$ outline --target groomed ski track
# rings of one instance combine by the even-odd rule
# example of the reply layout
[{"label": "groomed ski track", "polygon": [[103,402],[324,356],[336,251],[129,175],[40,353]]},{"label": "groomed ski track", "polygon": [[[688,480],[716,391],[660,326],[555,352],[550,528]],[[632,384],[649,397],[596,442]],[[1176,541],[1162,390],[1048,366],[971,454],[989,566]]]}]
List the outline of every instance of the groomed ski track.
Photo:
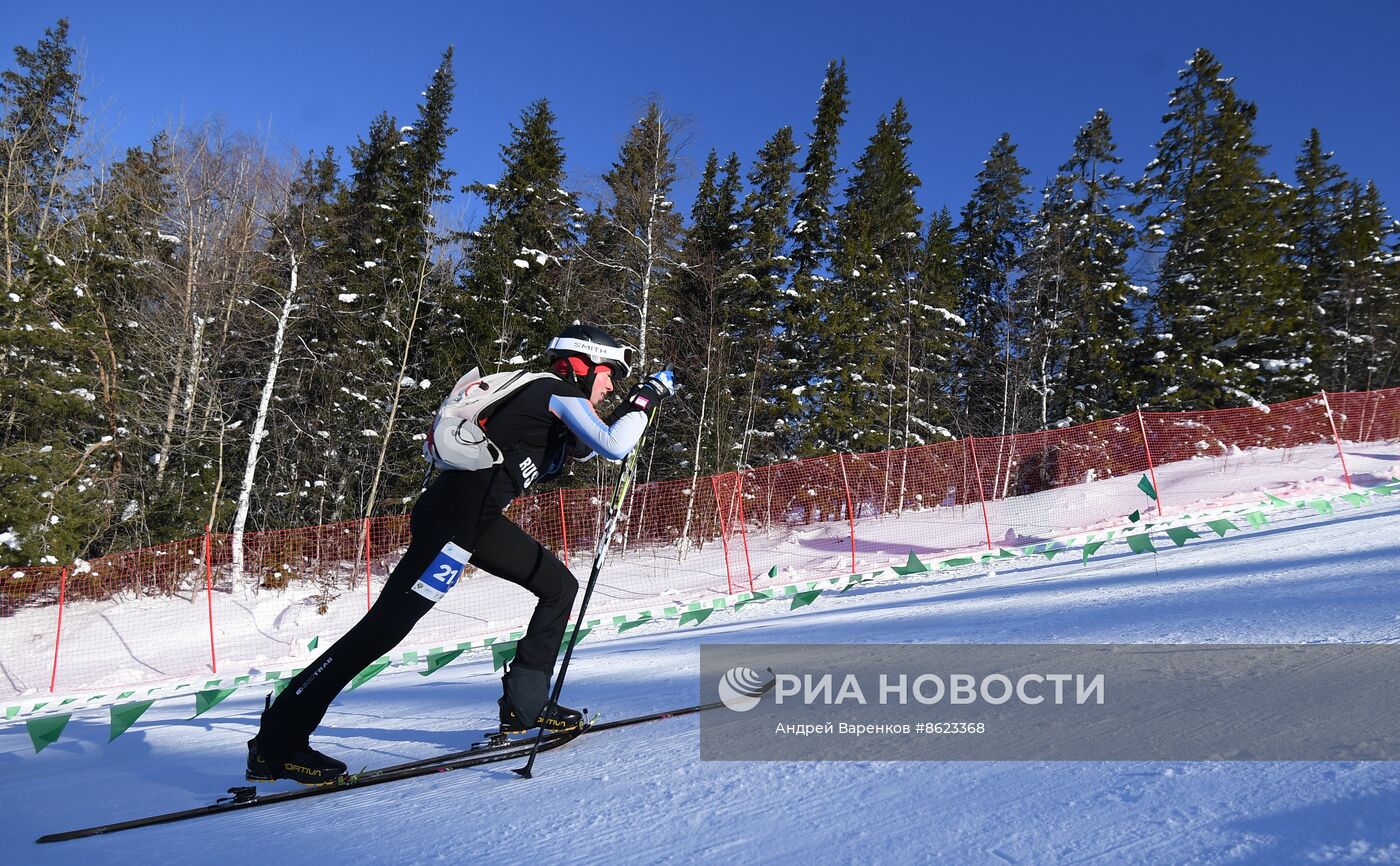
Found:
[{"label": "groomed ski track", "polygon": [[[603,733],[539,758],[534,781],[520,780],[501,764],[221,817],[45,846],[32,843],[41,834],[211,801],[240,780],[245,741],[254,732],[262,695],[242,691],[197,720],[186,706],[156,704],[133,729],[109,745],[105,715],[77,715],[60,742],[35,756],[23,726],[0,728],[0,848],[13,863],[521,863],[714,862],[1181,863],[1400,862],[1400,765],[1355,763],[701,763],[695,716]],[[664,623],[590,638],[577,649],[564,701],[615,718],[696,703],[699,643],[712,642],[856,643],[1393,642],[1400,636],[1400,502],[1387,502],[1322,518],[1300,509],[1272,514],[1267,528],[1138,556],[1115,542],[1084,566],[1075,551],[1050,561],[1034,557],[878,583],[824,596],[798,612],[776,602],[716,614],[697,628]],[[335,703],[315,741],[357,770],[464,748],[492,721],[500,681],[485,660],[450,667],[427,679],[410,670],[386,672]]]}]

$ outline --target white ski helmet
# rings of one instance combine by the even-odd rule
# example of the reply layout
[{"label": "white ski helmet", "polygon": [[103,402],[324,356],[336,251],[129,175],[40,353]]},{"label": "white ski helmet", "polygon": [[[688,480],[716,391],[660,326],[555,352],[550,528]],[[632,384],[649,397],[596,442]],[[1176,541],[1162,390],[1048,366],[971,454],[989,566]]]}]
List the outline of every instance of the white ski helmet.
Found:
[{"label": "white ski helmet", "polygon": [[621,380],[630,375],[635,349],[619,342],[602,330],[591,325],[575,324],[566,328],[547,345],[546,353],[551,362],[551,369],[566,379],[573,379],[587,393],[591,391],[595,375],[600,367],[610,368],[614,380]]}]

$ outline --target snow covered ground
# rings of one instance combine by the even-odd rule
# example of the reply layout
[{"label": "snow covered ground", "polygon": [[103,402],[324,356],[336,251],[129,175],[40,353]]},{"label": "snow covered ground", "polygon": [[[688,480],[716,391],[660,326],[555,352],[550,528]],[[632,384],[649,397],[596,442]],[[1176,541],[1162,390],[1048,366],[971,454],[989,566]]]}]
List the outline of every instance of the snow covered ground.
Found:
[{"label": "snow covered ground", "polygon": [[[695,862],[1187,863],[1400,862],[1400,766],[1380,763],[789,763],[699,762],[698,719],[690,717],[597,734],[540,757],[534,781],[519,780],[506,763],[210,819],[46,846],[31,843],[43,833],[208,802],[240,782],[244,741],[254,733],[262,695],[244,690],[196,720],[185,702],[158,703],[126,734],[109,744],[105,714],[76,715],[59,743],[35,756],[22,726],[0,727],[0,851],[14,863],[250,863]],[[1006,559],[991,573],[981,566],[858,587],[792,613],[776,602],[717,613],[697,628],[662,623],[591,638],[578,648],[565,700],[619,717],[690,704],[697,700],[700,643],[1389,642],[1400,640],[1400,502],[1387,501],[1323,518],[1303,509],[1274,512],[1267,528],[1140,556],[1114,543],[1085,565],[1076,557]],[[423,679],[413,670],[391,670],[336,702],[318,735],[318,744],[358,769],[463,748],[492,722],[499,685],[487,659],[478,658]]]}]

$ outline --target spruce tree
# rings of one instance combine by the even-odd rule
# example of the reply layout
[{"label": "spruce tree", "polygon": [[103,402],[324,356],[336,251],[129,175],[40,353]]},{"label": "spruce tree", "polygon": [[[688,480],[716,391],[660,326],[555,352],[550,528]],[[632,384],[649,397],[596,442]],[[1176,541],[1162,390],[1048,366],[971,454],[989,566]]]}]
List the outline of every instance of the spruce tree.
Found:
[{"label": "spruce tree", "polygon": [[576,309],[581,317],[599,324],[638,349],[640,366],[647,368],[657,356],[657,346],[671,306],[665,292],[679,263],[682,222],[670,197],[677,179],[673,140],[677,122],[665,114],[658,103],[651,102],[622,145],[618,159],[603,177],[610,200],[586,220],[587,230],[584,295]]},{"label": "spruce tree", "polygon": [[1002,133],[977,176],[977,185],[970,200],[963,208],[957,235],[960,269],[965,280],[958,314],[966,323],[966,338],[955,357],[953,387],[962,412],[964,428],[980,435],[1008,433],[1013,427],[1018,395],[1013,385],[1021,358],[1015,354],[1015,339],[1009,328],[1016,314],[1011,291],[1015,266],[1028,232],[1028,214],[1023,198],[1027,191],[1024,178],[1029,173],[1018,161],[1009,133]]},{"label": "spruce tree", "polygon": [[[1288,215],[1289,228],[1291,232],[1289,257],[1308,308],[1308,321],[1313,334],[1321,334],[1325,328],[1325,298],[1337,280],[1339,268],[1336,245],[1347,182],[1346,174],[1333,162],[1333,154],[1323,150],[1318,130],[1313,127],[1296,162],[1295,175],[1296,181]],[[1316,346],[1315,359],[1319,370],[1327,370],[1334,357],[1335,344],[1325,338]]]},{"label": "spruce tree", "polygon": [[955,437],[958,416],[953,387],[956,354],[962,348],[966,323],[955,311],[961,300],[964,279],[960,265],[952,216],[946,207],[931,217],[920,255],[915,290],[909,299],[911,322],[910,332],[907,429],[903,439],[911,446]]},{"label": "spruce tree", "polygon": [[388,503],[398,508],[410,500],[421,478],[418,450],[445,384],[434,380],[429,360],[445,336],[432,333],[425,323],[450,277],[439,252],[447,239],[437,228],[432,206],[448,196],[452,173],[444,164],[446,142],[453,130],[448,124],[454,89],[449,48],[427,87],[414,124],[400,128],[386,112],[375,118],[366,137],[350,149],[351,177],[330,218],[340,229],[341,242],[327,254],[327,267],[337,293],[338,307],[333,336],[334,367],[342,377],[334,407],[344,469],[333,497],[341,516],[356,516]]},{"label": "spruce tree", "polygon": [[0,180],[4,185],[4,211],[0,216],[0,278],[7,289],[19,281],[48,235],[65,216],[71,215],[73,190],[68,178],[81,166],[72,149],[85,121],[79,75],[73,67],[74,49],[67,41],[69,26],[66,17],[47,30],[34,47],[14,47],[15,67],[0,74]]},{"label": "spruce tree", "polygon": [[1400,267],[1394,248],[1395,229],[1373,181],[1364,186],[1352,180],[1342,188],[1332,246],[1335,252],[1335,266],[1319,299],[1323,329],[1320,336],[1329,349],[1329,362],[1324,371],[1323,386],[1332,391],[1369,390],[1395,386],[1400,380]]},{"label": "spruce tree", "polygon": [[1279,250],[1288,247],[1284,214],[1289,196],[1279,180],[1265,175],[1259,163],[1268,150],[1253,141],[1256,106],[1239,99],[1216,58],[1200,48],[1179,76],[1181,83],[1173,93],[1156,156],[1136,190],[1141,198],[1134,211],[1146,215],[1144,234],[1149,248],[1161,250],[1154,306],[1156,378],[1160,385],[1146,397],[1157,405],[1193,407],[1267,403],[1308,394],[1317,384],[1311,369],[1311,341],[1303,298]]},{"label": "spruce tree", "polygon": [[833,256],[833,286],[819,338],[825,363],[811,399],[818,410],[811,425],[816,449],[867,451],[891,447],[896,441],[895,405],[905,397],[914,320],[910,317],[910,298],[916,282],[921,234],[920,213],[914,194],[920,183],[908,161],[911,126],[902,100],[898,100],[888,117],[881,116],[866,149],[856,163],[839,212]]},{"label": "spruce tree", "polygon": [[75,277],[85,286],[95,350],[86,361],[101,387],[96,390],[105,428],[102,438],[110,440],[112,449],[108,475],[103,484],[108,529],[95,539],[95,547],[131,547],[172,536],[189,528],[187,522],[167,521],[161,510],[151,508],[155,467],[143,457],[151,453],[157,426],[151,409],[161,403],[160,387],[150,373],[167,364],[159,317],[153,313],[166,305],[165,278],[177,265],[177,240],[165,223],[175,192],[171,183],[171,142],[164,132],[153,139],[149,149],[132,148],[110,170],[107,182],[95,190],[81,221],[87,243],[71,264]]},{"label": "spruce tree", "polygon": [[105,383],[91,361],[104,347],[106,329],[80,259],[87,246],[79,211],[89,205],[72,179],[82,166],[74,151],[82,123],[82,101],[66,19],[61,19],[32,47],[14,48],[15,68],[0,73],[0,229],[0,340],[4,347],[0,360],[0,531],[8,534],[7,544],[0,546],[0,562],[52,564],[86,553],[108,528],[116,501],[110,482],[118,468],[116,439],[110,432],[118,422],[112,378],[115,365],[107,362]]},{"label": "spruce tree", "polygon": [[743,433],[735,465],[766,465],[787,457],[775,432],[783,410],[775,394],[786,370],[774,330],[784,318],[784,311],[791,299],[787,287],[793,264],[788,252],[789,217],[794,196],[792,181],[797,150],[791,127],[783,126],[763,145],[747,178],[750,188],[743,207],[742,273],[737,301],[733,391],[737,412],[733,425]]},{"label": "spruce tree", "polygon": [[387,323],[397,308],[397,287],[404,282],[400,271],[391,272],[387,265],[396,258],[388,244],[398,233],[393,216],[402,140],[395,120],[383,112],[371,122],[367,135],[349,148],[349,177],[332,206],[330,221],[339,228],[335,241],[326,252],[326,266],[335,298],[331,309],[317,324],[314,349],[319,355],[307,387],[313,392],[333,395],[323,407],[325,418],[318,427],[331,435],[327,450],[342,466],[329,500],[329,518],[339,520],[362,515],[385,415],[388,371],[394,367],[394,331]]},{"label": "spruce tree", "polygon": [[421,444],[442,395],[436,392],[451,383],[441,382],[434,388],[432,357],[443,336],[427,326],[430,312],[452,282],[452,263],[444,258],[442,251],[451,238],[438,227],[434,206],[449,200],[454,171],[446,167],[446,143],[455,130],[448,124],[455,92],[452,47],[445,49],[425,91],[405,146],[400,173],[394,174],[398,204],[394,213],[398,229],[385,293],[390,303],[388,322],[393,337],[386,341],[391,363],[384,368],[387,375],[379,380],[385,416],[381,425],[380,454],[376,461],[379,483],[371,482],[363,512],[369,514],[381,503],[400,509],[410,503],[421,482]]},{"label": "spruce tree", "polygon": [[827,68],[806,154],[800,169],[802,180],[793,203],[792,250],[793,274],[787,303],[783,306],[776,348],[776,388],[773,393],[779,416],[776,432],[783,451],[789,454],[816,453],[835,446],[817,442],[805,429],[817,419],[809,389],[822,384],[820,334],[825,328],[825,310],[830,306],[828,273],[836,218],[833,200],[838,173],[838,144],[847,109],[848,88],[845,61],[831,61]]},{"label": "spruce tree", "polygon": [[574,224],[581,218],[573,195],[564,190],[565,154],[548,101],[540,98],[522,112],[519,125],[511,125],[510,142],[502,147],[503,172],[495,183],[471,183],[462,190],[481,199],[487,212],[480,226],[469,234],[466,268],[457,296],[444,305],[444,312],[455,321],[447,328],[455,337],[437,360],[445,372],[479,366],[488,373],[517,359],[534,357],[542,352],[548,340],[567,323],[565,280],[577,240]]},{"label": "spruce tree", "polygon": [[691,224],[681,248],[685,267],[676,271],[671,289],[676,313],[669,328],[664,355],[678,366],[687,385],[662,418],[662,440],[675,442],[674,456],[652,467],[660,475],[713,473],[728,460],[732,447],[742,441],[731,422],[734,406],[730,377],[734,356],[734,328],[740,318],[739,299],[743,286],[740,269],[742,233],[740,207],[742,177],[737,155],[730,154],[721,170],[716,152],[709,152],[691,213]]},{"label": "spruce tree", "polygon": [[1073,154],[1047,188],[1022,265],[1019,335],[1029,356],[1027,383],[1036,406],[1032,415],[1037,426],[1076,424],[1133,410],[1137,388],[1138,342],[1133,319],[1134,292],[1125,268],[1135,229],[1117,213],[1125,184],[1114,168],[1119,162],[1107,113],[1100,109],[1076,136]]}]

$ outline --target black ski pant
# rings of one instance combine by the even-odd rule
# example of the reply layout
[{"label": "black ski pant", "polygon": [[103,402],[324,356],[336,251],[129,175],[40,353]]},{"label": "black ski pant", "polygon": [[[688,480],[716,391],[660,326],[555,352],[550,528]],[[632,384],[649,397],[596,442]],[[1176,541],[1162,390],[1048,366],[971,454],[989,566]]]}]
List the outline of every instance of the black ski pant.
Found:
[{"label": "black ski pant", "polygon": [[470,564],[524,587],[539,599],[522,640],[518,641],[514,665],[552,674],[578,587],[577,579],[555,556],[501,513],[514,496],[514,487],[506,471],[499,466],[474,472],[442,471],[414,505],[410,521],[411,541],[407,552],[391,574],[375,604],[356,625],[296,676],[263,714],[257,739],[260,751],[271,761],[282,761],[306,744],[311,733],[319,726],[330,703],[358,673],[396,646],[435,602],[413,590],[415,584],[449,540],[470,553]]}]

